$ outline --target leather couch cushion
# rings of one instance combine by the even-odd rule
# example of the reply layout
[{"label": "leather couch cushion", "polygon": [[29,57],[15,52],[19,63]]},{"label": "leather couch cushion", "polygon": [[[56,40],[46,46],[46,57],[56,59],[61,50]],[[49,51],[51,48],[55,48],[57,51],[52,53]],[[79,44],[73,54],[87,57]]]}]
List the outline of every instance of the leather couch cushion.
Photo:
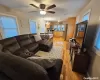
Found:
[{"label": "leather couch cushion", "polygon": [[4,73],[13,80],[49,80],[47,73],[45,69],[39,65],[26,59],[20,57],[10,54],[0,53],[0,71]]},{"label": "leather couch cushion", "polygon": [[40,35],[42,39],[45,39],[45,35],[42,34]]},{"label": "leather couch cushion", "polygon": [[24,47],[30,51],[30,52],[34,52],[35,50],[36,49],[40,46],[36,43],[32,43],[27,45]]},{"label": "leather couch cushion", "polygon": [[16,38],[18,41],[21,40],[28,39],[29,37],[29,35],[27,34],[23,35],[16,36]]},{"label": "leather couch cushion", "polygon": [[9,44],[16,43],[17,42],[16,38],[12,37],[13,38],[9,38],[1,40],[0,39],[0,44],[2,44],[4,46],[11,45]]},{"label": "leather couch cushion", "polygon": [[39,50],[39,46],[36,42],[34,38],[33,34],[26,34],[24,35],[16,36],[16,38],[21,47],[28,49],[30,52],[35,53]]},{"label": "leather couch cushion", "polygon": [[22,47],[27,45],[33,42],[29,39],[24,39],[26,40],[23,40],[19,42]]},{"label": "leather couch cushion", "polygon": [[62,68],[63,61],[61,59],[57,59],[55,64],[56,65],[52,67],[45,70],[48,72],[48,77],[49,75],[50,80],[60,80],[60,76]]},{"label": "leather couch cushion", "polygon": [[28,50],[24,48],[21,48],[14,53],[14,54],[21,57],[26,58],[27,58],[33,55],[33,53],[28,51]]},{"label": "leather couch cushion", "polygon": [[[13,52],[13,54],[21,57],[26,58],[34,55],[35,53],[34,51],[35,51],[35,49],[37,48],[36,46],[32,47],[29,44],[30,48],[29,49],[30,49],[30,51],[27,48],[21,48],[15,51],[15,52]],[[7,53],[12,54],[12,52],[10,52],[8,49],[4,49],[3,52]],[[31,52],[30,52],[31,51]]]},{"label": "leather couch cushion", "polygon": [[41,33],[40,35],[42,39],[49,39],[49,34],[47,33]]},{"label": "leather couch cushion", "polygon": [[13,53],[17,50],[20,49],[20,46],[15,38],[6,38],[8,39],[1,40],[0,43],[3,47],[3,51],[6,50],[11,51],[9,52]]},{"label": "leather couch cushion", "polygon": [[1,50],[5,53],[10,54],[12,54],[9,50],[5,49]]},{"label": "leather couch cushion", "polygon": [[21,48],[20,47],[18,43],[16,43],[18,42],[14,43],[4,47],[4,48],[8,50],[12,53],[13,53],[17,50]]},{"label": "leather couch cushion", "polygon": [[40,44],[44,44],[48,42],[48,41],[49,40],[45,39],[37,42]]},{"label": "leather couch cushion", "polygon": [[0,43],[0,53],[2,51],[3,47]]},{"label": "leather couch cushion", "polygon": [[45,34],[45,39],[49,39],[49,35],[47,34]]},{"label": "leather couch cushion", "polygon": [[31,43],[32,43],[32,42],[28,34],[24,35],[16,36],[16,38],[21,47],[25,46]]},{"label": "leather couch cushion", "polygon": [[36,43],[34,36],[34,34],[29,34],[30,40],[31,38],[32,43]]},{"label": "leather couch cushion", "polygon": [[0,80],[13,80],[11,79],[6,75],[2,72],[0,72]]},{"label": "leather couch cushion", "polygon": [[27,59],[36,63],[43,67],[45,69],[47,69],[53,67],[55,65],[56,59],[52,59],[43,57],[39,57],[35,56],[37,57],[34,56],[32,57],[28,57]]},{"label": "leather couch cushion", "polygon": [[31,52],[25,52],[27,53],[22,53],[18,56],[25,58],[31,57],[33,53]]},{"label": "leather couch cushion", "polygon": [[39,42],[39,46],[40,50],[48,52],[49,51],[50,51],[53,45],[53,42],[45,39],[46,40],[42,40]]}]

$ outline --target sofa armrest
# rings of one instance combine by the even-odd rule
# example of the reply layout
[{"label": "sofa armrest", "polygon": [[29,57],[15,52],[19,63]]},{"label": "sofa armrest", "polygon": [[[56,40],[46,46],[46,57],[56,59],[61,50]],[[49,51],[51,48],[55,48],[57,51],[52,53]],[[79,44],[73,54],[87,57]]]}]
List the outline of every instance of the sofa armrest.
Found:
[{"label": "sofa armrest", "polygon": [[10,54],[2,53],[0,51],[0,71],[4,73],[13,80],[49,80],[47,73],[44,68],[35,63],[23,58]]},{"label": "sofa armrest", "polygon": [[60,80],[60,76],[62,68],[63,61],[61,59],[57,59],[55,64],[56,65],[52,67],[47,69],[46,71],[48,72],[48,77],[49,75],[50,80]]},{"label": "sofa armrest", "polygon": [[0,72],[0,80],[13,80],[11,79],[6,75],[2,72]]}]

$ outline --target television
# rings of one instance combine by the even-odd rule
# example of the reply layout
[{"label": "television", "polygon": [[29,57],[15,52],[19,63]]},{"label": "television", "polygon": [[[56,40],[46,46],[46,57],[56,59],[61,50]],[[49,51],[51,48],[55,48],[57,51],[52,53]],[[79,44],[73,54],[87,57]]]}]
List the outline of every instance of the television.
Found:
[{"label": "television", "polygon": [[87,21],[82,21],[84,22],[81,22],[77,24],[76,25],[76,30],[75,37],[76,41],[80,44],[81,48],[84,42],[86,32],[88,23]]}]

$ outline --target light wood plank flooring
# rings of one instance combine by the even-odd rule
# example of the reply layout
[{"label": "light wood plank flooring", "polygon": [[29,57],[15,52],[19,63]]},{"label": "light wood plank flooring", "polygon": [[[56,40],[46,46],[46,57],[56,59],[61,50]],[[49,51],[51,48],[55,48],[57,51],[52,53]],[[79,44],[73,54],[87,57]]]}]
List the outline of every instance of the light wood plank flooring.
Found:
[{"label": "light wood plank flooring", "polygon": [[72,67],[71,66],[69,53],[68,46],[68,42],[63,40],[63,38],[53,38],[54,45],[59,46],[63,46],[63,66],[62,71],[61,80],[83,80],[82,76],[83,78],[83,76],[77,73],[72,71]]}]

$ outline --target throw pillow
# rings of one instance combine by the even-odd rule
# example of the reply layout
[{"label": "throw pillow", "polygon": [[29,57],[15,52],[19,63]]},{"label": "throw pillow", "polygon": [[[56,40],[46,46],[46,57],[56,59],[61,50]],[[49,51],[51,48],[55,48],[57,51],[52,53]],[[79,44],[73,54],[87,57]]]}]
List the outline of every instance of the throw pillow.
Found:
[{"label": "throw pillow", "polygon": [[37,42],[41,40],[42,40],[40,35],[34,35],[35,41]]}]

